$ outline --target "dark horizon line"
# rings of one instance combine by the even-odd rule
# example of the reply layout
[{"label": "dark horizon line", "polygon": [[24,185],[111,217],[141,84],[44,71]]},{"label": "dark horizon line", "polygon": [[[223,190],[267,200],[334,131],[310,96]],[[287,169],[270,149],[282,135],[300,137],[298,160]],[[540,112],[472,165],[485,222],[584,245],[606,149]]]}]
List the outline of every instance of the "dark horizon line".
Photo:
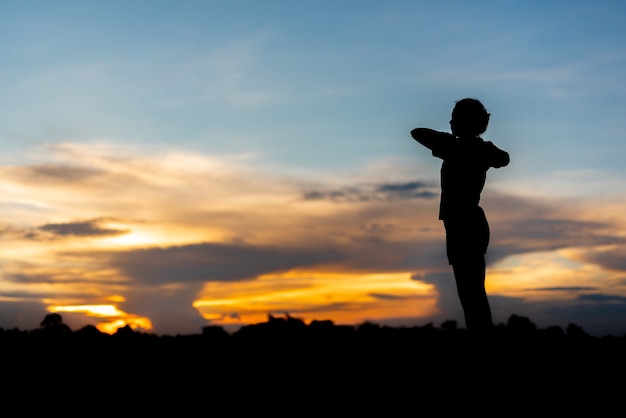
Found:
[{"label": "dark horizon line", "polygon": [[[431,322],[422,325],[398,326],[387,325],[367,320],[359,324],[350,325],[344,324],[337,324],[332,320],[312,320],[307,324],[303,319],[291,316],[287,313],[282,316],[275,316],[269,313],[267,321],[244,325],[234,331],[230,332],[222,325],[215,325],[209,324],[202,327],[198,333],[176,334],[158,334],[134,329],[128,324],[119,328],[112,334],[101,331],[93,324],[86,325],[76,330],[72,330],[67,324],[63,323],[63,317],[58,313],[52,313],[46,315],[39,328],[23,330],[16,327],[6,329],[0,326],[0,336],[12,334],[47,335],[57,336],[62,335],[118,336],[141,335],[160,338],[175,337],[211,336],[224,337],[237,337],[243,335],[259,334],[263,332],[276,335],[301,334],[307,332],[344,334],[364,332],[409,332],[413,331],[441,335],[464,335],[468,333],[466,329],[458,326],[457,320],[446,320],[438,327]],[[494,323],[493,330],[495,334],[512,333],[523,334],[527,336],[539,334],[555,337],[581,337],[595,339],[610,337],[626,339],[626,332],[621,335],[608,334],[597,336],[588,333],[579,325],[570,322],[566,328],[558,325],[551,325],[544,328],[538,327],[529,317],[512,314],[506,322]]]}]

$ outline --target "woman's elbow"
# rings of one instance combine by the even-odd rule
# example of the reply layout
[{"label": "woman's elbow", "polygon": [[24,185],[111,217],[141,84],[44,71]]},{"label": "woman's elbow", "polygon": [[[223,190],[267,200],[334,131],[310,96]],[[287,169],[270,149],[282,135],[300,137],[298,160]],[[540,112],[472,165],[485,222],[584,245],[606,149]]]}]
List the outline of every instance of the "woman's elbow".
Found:
[{"label": "woman's elbow", "polygon": [[508,166],[510,162],[510,158],[509,154],[505,152],[502,156],[500,160],[496,166],[496,168],[500,168],[503,167]]},{"label": "woman's elbow", "polygon": [[427,136],[429,129],[425,128],[414,128],[411,132],[411,137],[415,140],[421,143]]}]

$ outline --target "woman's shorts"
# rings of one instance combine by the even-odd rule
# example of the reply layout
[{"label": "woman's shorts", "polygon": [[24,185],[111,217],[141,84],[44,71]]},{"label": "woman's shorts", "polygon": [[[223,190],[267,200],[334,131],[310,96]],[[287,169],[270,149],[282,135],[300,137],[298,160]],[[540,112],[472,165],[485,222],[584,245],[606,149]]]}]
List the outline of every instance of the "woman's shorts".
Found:
[{"label": "woman's shorts", "polygon": [[490,235],[490,229],[484,212],[482,208],[478,207],[473,211],[462,216],[443,220],[446,233],[446,247],[448,260],[450,264],[454,264],[465,261],[471,260],[475,260],[479,257],[484,257],[489,243]]}]

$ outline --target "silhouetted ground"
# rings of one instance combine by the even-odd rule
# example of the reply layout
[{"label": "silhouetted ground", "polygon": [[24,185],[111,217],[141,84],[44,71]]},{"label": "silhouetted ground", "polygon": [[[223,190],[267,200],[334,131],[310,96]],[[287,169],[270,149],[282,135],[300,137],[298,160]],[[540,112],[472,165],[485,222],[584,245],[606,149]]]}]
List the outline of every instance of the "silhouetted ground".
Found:
[{"label": "silhouetted ground", "polygon": [[235,417],[252,408],[258,414],[305,416],[315,414],[352,416],[358,411],[372,414],[381,407],[387,416],[454,416],[460,411],[502,416],[532,412],[536,415],[593,412],[594,416],[603,416],[603,409],[621,406],[624,387],[622,382],[626,371],[626,337],[592,337],[576,325],[539,329],[527,318],[514,315],[488,338],[472,338],[453,322],[418,327],[396,328],[367,323],[356,326],[338,326],[329,321],[314,321],[309,324],[292,317],[269,317],[267,322],[243,327],[231,335],[220,327],[207,326],[197,335],[163,336],[134,332],[126,326],[113,335],[102,334],[92,325],[76,331],[71,331],[57,314],[50,314],[39,329],[28,331],[0,329],[0,347],[3,363],[4,400],[11,400],[13,396],[28,394],[33,401],[32,407],[41,407],[44,399],[58,397],[76,402],[121,406],[165,414],[175,406],[177,416],[195,415],[201,410],[207,413],[217,406],[226,407]]}]

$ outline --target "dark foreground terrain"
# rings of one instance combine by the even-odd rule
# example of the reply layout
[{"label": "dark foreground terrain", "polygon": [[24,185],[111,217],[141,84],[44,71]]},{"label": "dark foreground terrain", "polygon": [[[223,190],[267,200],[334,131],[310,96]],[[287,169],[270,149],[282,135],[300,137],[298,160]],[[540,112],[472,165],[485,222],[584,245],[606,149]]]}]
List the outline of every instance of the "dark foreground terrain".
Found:
[{"label": "dark foreground terrain", "polygon": [[0,351],[3,363],[3,393],[5,406],[20,399],[20,406],[31,412],[57,402],[71,415],[94,416],[123,411],[124,416],[141,411],[142,415],[209,416],[242,416],[254,411],[255,415],[288,416],[354,416],[358,415],[411,416],[444,416],[471,413],[494,416],[537,416],[590,413],[595,417],[622,414],[626,395],[626,336],[593,337],[575,325],[539,329],[527,318],[513,315],[488,338],[474,339],[452,321],[438,326],[395,328],[368,323],[357,326],[338,326],[329,321],[314,321],[309,324],[288,316],[283,318],[269,317],[268,322],[244,327],[230,335],[220,327],[207,326],[197,335],[160,336],[135,332],[123,327],[114,335],[102,334],[92,325],[76,331],[71,331],[57,314],[50,314],[39,329],[29,331],[0,329]]}]

